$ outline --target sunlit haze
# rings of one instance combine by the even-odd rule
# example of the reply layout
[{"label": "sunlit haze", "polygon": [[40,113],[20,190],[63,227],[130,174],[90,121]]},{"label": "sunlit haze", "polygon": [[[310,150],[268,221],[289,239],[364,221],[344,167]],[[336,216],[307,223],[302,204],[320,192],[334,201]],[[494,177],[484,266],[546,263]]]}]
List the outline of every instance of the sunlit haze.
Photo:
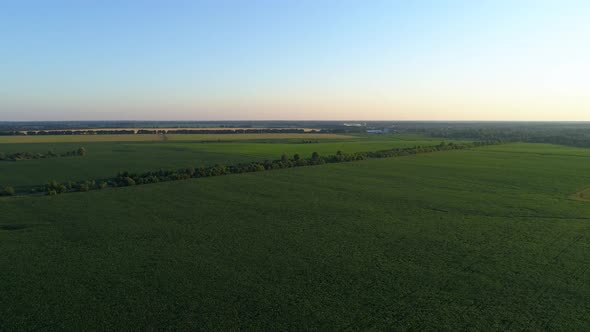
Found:
[{"label": "sunlit haze", "polygon": [[590,120],[590,1],[321,1],[317,0],[253,1],[57,1],[5,1],[0,4],[0,120],[263,120],[326,120],[331,119],[404,120]]}]

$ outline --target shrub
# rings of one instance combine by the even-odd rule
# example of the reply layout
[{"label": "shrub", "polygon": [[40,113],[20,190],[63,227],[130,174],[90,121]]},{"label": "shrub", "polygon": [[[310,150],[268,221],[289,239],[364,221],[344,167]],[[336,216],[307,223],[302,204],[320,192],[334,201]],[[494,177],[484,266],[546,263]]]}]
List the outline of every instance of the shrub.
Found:
[{"label": "shrub", "polygon": [[11,196],[15,195],[15,191],[13,187],[9,186],[5,186],[1,192],[0,190],[0,196]]},{"label": "shrub", "polygon": [[55,191],[56,194],[63,193],[67,192],[69,190],[66,185],[60,183],[55,181],[50,181],[45,187],[46,192]]},{"label": "shrub", "polygon": [[136,184],[135,180],[132,178],[127,176],[123,178],[123,185],[128,186],[132,186]]}]

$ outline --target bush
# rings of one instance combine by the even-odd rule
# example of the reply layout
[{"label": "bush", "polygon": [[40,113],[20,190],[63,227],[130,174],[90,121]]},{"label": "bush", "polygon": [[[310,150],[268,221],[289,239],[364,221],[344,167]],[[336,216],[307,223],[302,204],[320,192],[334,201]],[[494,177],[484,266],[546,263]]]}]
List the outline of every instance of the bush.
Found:
[{"label": "bush", "polygon": [[135,180],[134,180],[130,177],[124,177],[123,180],[123,185],[128,186],[132,186],[136,184]]},{"label": "bush", "polygon": [[13,187],[9,186],[5,186],[1,192],[0,190],[0,196],[11,196],[15,195],[15,191]]},{"label": "bush", "polygon": [[51,191],[55,191],[56,194],[63,193],[67,192],[69,190],[67,186],[58,182],[54,181],[50,181],[45,187],[45,189],[48,193]]}]

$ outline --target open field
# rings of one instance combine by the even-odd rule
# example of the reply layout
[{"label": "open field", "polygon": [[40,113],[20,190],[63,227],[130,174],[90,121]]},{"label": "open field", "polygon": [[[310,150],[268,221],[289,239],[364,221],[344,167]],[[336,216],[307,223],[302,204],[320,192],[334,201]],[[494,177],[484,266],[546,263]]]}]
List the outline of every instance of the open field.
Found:
[{"label": "open field", "polygon": [[238,140],[255,140],[278,139],[335,139],[350,138],[351,136],[335,134],[322,134],[304,133],[300,134],[268,133],[266,134],[168,134],[164,135],[156,134],[132,134],[110,135],[58,135],[22,136],[0,136],[0,144],[5,143],[47,143],[70,142],[79,142],[83,143],[90,142],[132,142],[155,141],[208,141],[229,140],[233,141]]},{"label": "open field", "polygon": [[590,204],[569,198],[572,193],[590,185],[590,150],[538,144],[508,144],[467,150],[200,179],[55,196],[0,199],[0,295],[0,330],[55,330],[187,329],[362,330],[395,328],[401,330],[586,330],[590,325]]},{"label": "open field", "polygon": [[[402,147],[409,147],[417,145],[435,145],[441,141],[417,136],[368,136],[352,137],[333,135],[327,135],[327,139],[319,139],[318,143],[304,144],[300,138],[293,138],[291,134],[281,134],[280,138],[264,139],[267,135],[253,135],[251,140],[223,140],[218,142],[190,140],[190,135],[174,135],[178,138],[187,138],[183,141],[131,142],[113,141],[109,142],[43,143],[28,143],[0,144],[0,152],[8,153],[21,152],[44,153],[50,150],[61,152],[74,150],[83,145],[87,151],[87,155],[83,157],[60,158],[11,162],[0,162],[0,185],[10,185],[21,191],[28,186],[41,185],[53,180],[62,182],[89,179],[98,179],[113,176],[122,171],[141,172],[160,169],[172,169],[254,161],[262,161],[266,159],[279,159],[282,154],[309,156],[314,152],[322,154],[334,154],[339,150],[346,152],[372,151]],[[143,135],[121,135],[114,137],[105,134],[106,138],[115,139],[127,136],[145,136]],[[101,134],[89,138],[101,138]],[[235,137],[244,135],[226,135]],[[218,135],[201,135],[205,136],[220,136]]]}]

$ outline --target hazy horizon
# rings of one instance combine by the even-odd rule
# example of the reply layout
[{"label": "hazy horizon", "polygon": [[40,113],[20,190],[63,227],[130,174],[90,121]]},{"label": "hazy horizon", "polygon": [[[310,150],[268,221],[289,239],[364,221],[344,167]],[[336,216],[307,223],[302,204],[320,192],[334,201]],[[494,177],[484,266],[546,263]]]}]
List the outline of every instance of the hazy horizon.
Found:
[{"label": "hazy horizon", "polygon": [[388,1],[197,1],[138,1],[87,3],[59,0],[54,2],[28,1],[1,4],[0,9],[0,37],[4,42],[0,56],[0,121],[305,121],[590,121],[590,21],[590,3],[583,1],[420,1],[414,2]]}]

